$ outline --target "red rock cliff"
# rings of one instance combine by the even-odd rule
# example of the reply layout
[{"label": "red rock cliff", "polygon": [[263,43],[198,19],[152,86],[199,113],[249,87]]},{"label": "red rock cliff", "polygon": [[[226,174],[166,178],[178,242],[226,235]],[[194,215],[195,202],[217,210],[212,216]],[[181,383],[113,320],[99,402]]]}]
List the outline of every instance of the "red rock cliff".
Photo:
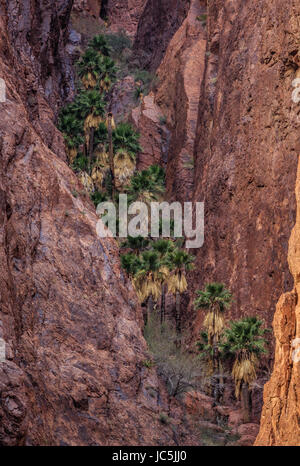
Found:
[{"label": "red rock cliff", "polygon": [[205,244],[197,253],[197,263],[193,280],[199,289],[208,281],[221,281],[231,288],[236,299],[232,309],[232,317],[254,314],[264,318],[268,326],[272,322],[276,302],[283,291],[292,289],[293,283],[287,264],[287,251],[288,239],[295,220],[295,185],[299,138],[296,107],[291,98],[293,81],[299,61],[296,24],[299,17],[299,3],[291,1],[288,10],[280,0],[252,2],[250,8],[248,3],[236,1],[224,2],[216,0],[210,3],[208,19],[208,44],[200,104],[195,154],[195,183],[194,200],[205,202]]},{"label": "red rock cliff", "polygon": [[97,218],[93,207],[76,178],[65,162],[62,137],[53,124],[53,112],[62,97],[69,93],[67,74],[71,73],[64,50],[71,1],[43,1],[37,2],[1,2],[0,33],[0,76],[6,83],[6,102],[1,102],[0,141],[1,158],[0,171],[0,257],[1,277],[0,300],[0,342],[6,353],[1,352],[0,373],[0,445],[49,445],[170,444],[190,441],[180,426],[177,434],[159,422],[159,413],[168,408],[165,394],[153,369],[147,369],[143,363],[148,357],[141,331],[141,312],[135,295],[120,269],[117,249],[113,240],[100,241],[96,234]]},{"label": "red rock cliff", "polygon": [[[298,304],[299,260],[299,211],[287,254],[288,239],[295,220],[296,206],[294,192],[299,152],[299,104],[292,101],[293,80],[300,76],[299,33],[300,4],[295,1],[289,1],[289,8],[279,0],[250,2],[231,1],[226,3],[217,0],[210,3],[208,18],[208,45],[204,79],[200,101],[195,157],[195,201],[205,201],[206,228],[204,245],[197,254],[197,263],[193,281],[199,288],[209,281],[224,281],[233,291],[236,300],[230,315],[237,317],[254,314],[264,318],[268,325],[272,323],[275,304],[282,292],[293,288],[293,278],[295,289],[281,297],[276,310],[273,326],[276,340],[275,362],[272,376],[264,391],[264,405],[257,445],[300,445],[299,365],[299,308]],[[296,194],[299,209],[299,175],[298,171]]]}]

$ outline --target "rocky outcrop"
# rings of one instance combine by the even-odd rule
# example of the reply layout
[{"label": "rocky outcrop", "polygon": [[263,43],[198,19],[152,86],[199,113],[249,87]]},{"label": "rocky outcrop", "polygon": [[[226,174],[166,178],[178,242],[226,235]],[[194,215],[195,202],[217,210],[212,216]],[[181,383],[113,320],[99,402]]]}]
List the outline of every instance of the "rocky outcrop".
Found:
[{"label": "rocky outcrop", "polygon": [[[204,68],[206,45],[206,31],[198,17],[205,11],[204,3],[197,0],[192,0],[185,19],[170,41],[162,61],[156,72],[156,78],[153,91],[147,96],[143,98],[141,104],[132,113],[133,122],[140,132],[142,151],[139,156],[138,167],[144,168],[152,164],[160,164],[166,169],[167,177],[167,198],[184,202],[190,199],[193,189],[193,154],[197,123],[200,92]],[[149,22],[155,22],[154,18],[148,19]]]},{"label": "rocky outcrop", "polygon": [[300,284],[300,256],[299,252],[300,230],[299,226],[300,216],[300,167],[299,165],[296,187],[297,211],[297,220],[290,239],[288,256],[290,269],[294,279],[295,287],[293,291],[282,296],[279,301],[276,310],[273,325],[276,341],[275,362],[271,379],[264,387],[264,405],[261,418],[261,427],[255,445],[299,446],[300,442],[300,367],[300,306],[299,302]]},{"label": "rocky outcrop", "polygon": [[[195,180],[194,201],[205,201],[205,244],[197,253],[196,268],[191,280],[196,288],[202,288],[206,282],[223,281],[233,292],[235,300],[231,309],[230,317],[236,318],[254,314],[262,318],[270,326],[273,318],[275,304],[282,291],[292,289],[293,282],[287,263],[287,251],[288,239],[295,220],[295,199],[293,187],[295,183],[297,160],[299,154],[297,109],[291,98],[293,81],[298,64],[297,19],[299,15],[299,5],[293,0],[288,11],[279,0],[254,2],[250,9],[247,3],[234,1],[226,2],[216,0],[211,2],[207,21],[208,35],[204,83],[201,93],[195,152]],[[199,313],[199,326],[203,316]]]},{"label": "rocky outcrop", "polygon": [[168,399],[154,369],[147,368],[145,362],[149,358],[141,331],[142,314],[134,292],[120,269],[117,247],[113,239],[100,240],[96,233],[97,218],[94,208],[76,177],[66,164],[62,137],[53,124],[54,113],[62,97],[67,95],[68,56],[64,56],[64,41],[72,1],[42,2],[27,3],[9,2],[7,9],[1,4],[0,31],[0,76],[6,84],[6,102],[1,102],[0,141],[1,156],[0,173],[0,261],[1,273],[0,302],[0,338],[5,346],[5,355],[1,354],[0,371],[0,445],[131,445],[189,443],[193,441],[184,429],[178,405],[174,413],[174,426],[160,423],[160,412],[168,410]]}]

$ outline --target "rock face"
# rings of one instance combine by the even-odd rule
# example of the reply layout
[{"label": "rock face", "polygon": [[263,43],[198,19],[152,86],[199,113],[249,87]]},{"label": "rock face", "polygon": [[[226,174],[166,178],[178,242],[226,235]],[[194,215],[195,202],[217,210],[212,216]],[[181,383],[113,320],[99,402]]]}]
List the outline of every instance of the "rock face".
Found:
[{"label": "rock face", "polygon": [[187,13],[189,8],[190,0],[147,0],[147,2],[139,22],[134,46],[134,50],[139,60],[141,67],[154,71],[156,70],[164,56],[164,53],[170,40],[181,24]]},{"label": "rock face", "polygon": [[74,11],[76,11],[84,14],[88,14],[94,16],[95,18],[99,18],[100,16],[101,8],[102,4],[102,0],[74,0],[74,4],[73,7]]},{"label": "rock face", "polygon": [[157,71],[159,85],[155,97],[155,102],[160,108],[166,119],[168,127],[172,129],[167,154],[167,195],[169,199],[182,201],[189,201],[193,190],[193,170],[194,164],[193,155],[197,124],[200,92],[204,69],[206,46],[206,33],[202,24],[198,19],[205,11],[203,3],[198,0],[191,0],[187,16],[173,37],[169,44],[163,60]]},{"label": "rock face", "polygon": [[[0,362],[0,445],[51,445],[168,444],[192,442],[178,418],[176,432],[159,422],[159,413],[168,409],[167,398],[154,369],[145,368],[144,361],[149,358],[141,331],[142,314],[135,295],[120,269],[117,246],[112,239],[100,240],[96,233],[97,219],[94,208],[74,174],[66,164],[62,138],[53,123],[54,116],[52,108],[56,109],[61,97],[67,94],[68,57],[64,56],[64,39],[72,1],[51,2],[26,2],[10,2],[7,10],[1,2],[0,32],[0,76],[6,83],[6,101],[1,103],[0,140],[1,155],[0,176],[0,264],[2,277],[0,291],[0,339],[5,342],[5,360]],[[181,414],[177,407],[176,416]],[[36,25],[34,18],[40,18]]]},{"label": "rock face", "polygon": [[129,36],[134,37],[136,33],[139,21],[144,9],[147,0],[102,0],[102,16],[106,16],[109,22],[109,27],[112,32],[117,32],[122,29],[126,31]]},{"label": "rock face", "polygon": [[164,158],[164,147],[168,145],[169,132],[166,127],[164,121],[164,116],[160,108],[154,103],[154,94],[150,93],[149,95],[145,96],[139,106],[132,111],[131,116],[131,120],[140,133],[140,141],[142,152],[139,154],[137,166],[139,170],[145,169],[154,164],[159,165],[166,166],[166,161]]},{"label": "rock face", "polygon": [[298,166],[298,173],[296,187],[297,211],[297,220],[290,239],[288,256],[290,269],[294,279],[295,287],[293,291],[282,296],[279,301],[276,310],[273,325],[276,341],[275,362],[271,380],[265,385],[264,394],[264,405],[261,418],[261,427],[255,445],[266,445],[291,446],[300,444],[300,382],[300,309],[299,304],[300,282],[300,255],[299,251],[300,231],[299,225],[300,219],[300,166]]},{"label": "rock face", "polygon": [[[287,445],[300,444],[299,419],[299,363],[295,359],[299,345],[299,321],[298,296],[299,255],[298,251],[299,235],[298,220],[293,232],[289,248],[290,274],[287,262],[288,237],[294,224],[296,207],[293,187],[295,183],[297,162],[299,151],[299,104],[292,101],[293,80],[300,75],[299,35],[298,24],[300,13],[299,2],[292,1],[288,12],[279,0],[255,2],[250,9],[248,4],[235,1],[223,2],[217,0],[210,3],[208,19],[208,46],[203,86],[201,95],[195,155],[196,163],[194,201],[205,201],[205,245],[198,251],[196,266],[192,280],[199,289],[208,281],[223,281],[233,292],[236,299],[230,314],[234,318],[254,314],[264,318],[268,326],[272,322],[274,305],[282,291],[290,290],[295,280],[295,289],[281,298],[278,304],[273,325],[276,339],[275,363],[272,377],[265,389],[261,428],[257,441],[257,445]],[[299,198],[299,180],[295,191]]]},{"label": "rock face", "polygon": [[271,326],[275,304],[282,292],[291,289],[293,281],[287,265],[287,251],[288,239],[295,220],[295,199],[293,187],[295,183],[299,140],[297,109],[291,98],[293,81],[299,61],[297,38],[297,21],[300,12],[298,3],[291,1],[291,10],[287,11],[279,0],[255,2],[250,9],[248,4],[235,1],[225,2],[216,0],[210,3],[208,22],[209,43],[206,56],[205,77],[200,98],[199,116],[195,152],[195,180],[194,201],[205,201],[205,244],[197,253],[195,272],[190,280],[200,289],[209,281],[223,281],[233,292],[235,300],[230,317],[234,318],[254,314],[265,319],[267,325]]}]

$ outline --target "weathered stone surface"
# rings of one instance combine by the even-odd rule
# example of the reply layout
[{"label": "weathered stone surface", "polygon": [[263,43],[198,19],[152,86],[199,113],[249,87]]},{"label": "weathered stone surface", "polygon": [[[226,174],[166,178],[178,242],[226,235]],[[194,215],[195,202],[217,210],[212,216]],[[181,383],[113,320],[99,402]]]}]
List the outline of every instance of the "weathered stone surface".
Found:
[{"label": "weathered stone surface", "polygon": [[[142,317],[140,306],[130,284],[120,269],[117,245],[112,239],[100,240],[95,232],[97,219],[94,207],[74,174],[66,164],[62,137],[53,124],[54,115],[49,103],[56,109],[60,99],[59,87],[63,74],[57,51],[63,58],[63,44],[60,40],[62,32],[59,28],[54,35],[48,26],[50,20],[59,25],[63,18],[55,16],[57,11],[69,11],[72,2],[33,3],[31,11],[24,3],[9,2],[10,11],[1,11],[0,24],[0,70],[7,87],[7,101],[1,104],[0,139],[0,267],[1,271],[0,318],[3,339],[9,343],[9,356],[13,360],[0,363],[0,443],[4,445],[131,445],[188,443],[194,441],[178,418],[175,433],[169,425],[162,425],[159,420],[160,412],[168,410],[168,399],[154,369],[147,369],[142,362],[149,358],[141,331]],[[49,82],[45,72],[51,69],[52,83],[50,96],[44,90]],[[176,416],[180,419],[181,407],[177,406]],[[35,34],[30,36],[30,22]],[[33,18],[39,18],[39,25],[35,24]]]},{"label": "weathered stone surface", "polygon": [[141,16],[143,13],[147,0],[104,0],[103,14],[107,16],[109,23],[109,27],[110,31],[114,32],[118,32],[120,30],[124,30],[129,36],[134,37],[137,31],[138,24]]},{"label": "weathered stone surface", "polygon": [[197,418],[203,420],[213,422],[216,420],[216,414],[214,408],[213,409],[214,403],[214,399],[200,392],[192,391],[186,394],[184,399],[184,403],[187,413],[192,416],[197,416]]},{"label": "weathered stone surface", "polygon": [[291,446],[300,444],[300,427],[299,423],[300,409],[299,403],[300,395],[300,381],[299,344],[293,346],[294,340],[300,337],[298,296],[299,290],[299,268],[300,264],[298,248],[299,240],[299,191],[300,169],[298,173],[296,189],[297,201],[297,221],[292,233],[289,245],[289,264],[295,280],[295,290],[282,296],[277,305],[273,325],[276,342],[274,369],[270,380],[264,387],[264,404],[262,412],[260,432],[256,440],[256,445],[264,445]]},{"label": "weathered stone surface", "polygon": [[[287,265],[287,250],[288,238],[295,220],[295,199],[293,187],[295,182],[297,161],[298,122],[296,105],[291,101],[292,84],[298,64],[297,45],[299,5],[292,1],[289,10],[279,0],[255,2],[249,10],[249,4],[233,1],[225,3],[217,0],[210,3],[209,24],[209,46],[206,58],[205,81],[201,92],[195,156],[195,188],[194,201],[205,201],[205,244],[197,253],[196,267],[191,279],[195,288],[202,288],[209,281],[224,281],[234,294],[234,301],[229,316],[233,318],[254,314],[264,319],[267,325],[271,325],[275,304],[282,291],[292,289],[292,278]],[[199,312],[198,319],[197,332],[202,322],[203,313]]]},{"label": "weathered stone surface", "polygon": [[100,16],[101,8],[102,4],[102,0],[74,0],[74,4],[73,7],[74,11],[76,11],[84,14],[88,14],[94,16],[95,18],[99,18]]},{"label": "weathered stone surface", "polygon": [[164,116],[160,109],[154,102],[154,94],[150,93],[149,95],[145,96],[139,106],[134,109],[131,114],[131,119],[134,125],[140,133],[140,142],[142,150],[138,157],[137,167],[139,170],[147,168],[151,165],[155,164],[165,166],[166,164],[164,158],[164,149],[168,141],[169,133],[164,122]]},{"label": "weathered stone surface", "polygon": [[167,198],[184,202],[190,200],[193,189],[193,170],[194,162],[193,157],[198,115],[200,92],[204,70],[206,46],[206,33],[201,22],[197,18],[204,12],[203,3],[196,0],[191,0],[189,9],[186,17],[170,42],[163,60],[157,71],[158,81],[158,88],[155,94],[155,102],[160,108],[166,119],[168,127],[171,131],[167,154]]},{"label": "weathered stone surface", "polygon": [[139,22],[134,47],[135,53],[139,60],[141,67],[152,70],[156,70],[162,60],[169,42],[181,24],[187,13],[189,6],[190,0],[148,0],[145,6]]}]

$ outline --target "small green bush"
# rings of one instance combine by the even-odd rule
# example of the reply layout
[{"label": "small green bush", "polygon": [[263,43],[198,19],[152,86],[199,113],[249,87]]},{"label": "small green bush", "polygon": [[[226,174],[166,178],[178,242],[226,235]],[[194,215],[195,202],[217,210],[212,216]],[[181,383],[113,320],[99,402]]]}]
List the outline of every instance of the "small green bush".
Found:
[{"label": "small green bush", "polygon": [[106,39],[109,46],[111,50],[111,54],[116,58],[120,58],[120,57],[126,49],[131,49],[132,47],[132,42],[131,40],[124,30],[120,30],[118,33],[114,34],[110,34],[106,35]]}]

